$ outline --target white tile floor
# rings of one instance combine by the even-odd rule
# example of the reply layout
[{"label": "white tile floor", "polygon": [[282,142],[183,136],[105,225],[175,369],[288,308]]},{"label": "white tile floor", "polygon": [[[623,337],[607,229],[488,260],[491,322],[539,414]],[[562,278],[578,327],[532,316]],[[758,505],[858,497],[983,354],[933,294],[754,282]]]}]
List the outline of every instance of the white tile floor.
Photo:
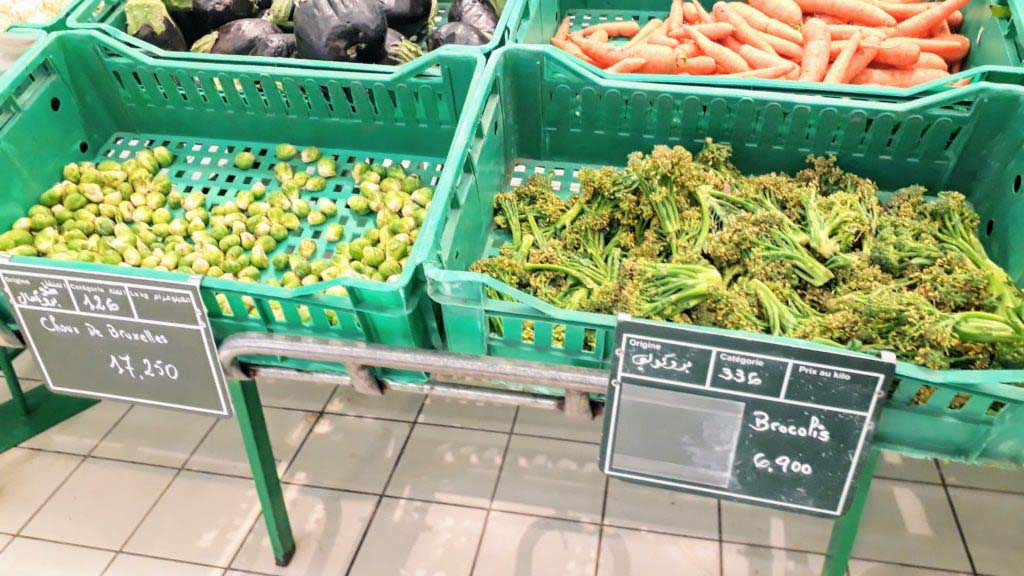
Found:
[{"label": "white tile floor", "polygon": [[[275,566],[235,422],[104,402],[21,446],[0,454],[0,576],[167,576],[326,575],[361,576],[423,575],[468,576],[798,576],[819,574],[830,528],[829,521],[607,480],[596,467],[600,425],[573,423],[553,413],[394,393],[384,398],[366,398],[346,389],[263,381],[260,386],[297,545],[296,555],[287,569]],[[849,576],[1024,575],[1024,471],[986,469],[885,455],[874,483]]]}]

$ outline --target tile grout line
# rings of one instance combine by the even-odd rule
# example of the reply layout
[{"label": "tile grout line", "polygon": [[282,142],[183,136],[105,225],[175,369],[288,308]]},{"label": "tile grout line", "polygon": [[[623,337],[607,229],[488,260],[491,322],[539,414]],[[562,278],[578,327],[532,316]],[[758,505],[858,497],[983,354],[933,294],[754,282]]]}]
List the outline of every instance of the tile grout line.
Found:
[{"label": "tile grout line", "polygon": [[345,576],[350,576],[352,570],[355,565],[364,543],[380,509],[385,494],[392,480],[396,470],[415,430],[426,403],[427,395],[424,395],[419,407],[400,450],[396,457],[395,462],[379,494],[369,518],[357,545],[353,551],[350,563],[345,572]]},{"label": "tile grout line", "polygon": [[[291,484],[285,483],[283,479],[298,458],[299,454],[312,434],[316,426],[324,416],[324,410],[332,397],[335,395],[333,391],[326,399],[323,404],[315,419],[294,452],[291,459],[286,463],[284,468],[280,473],[275,472],[278,476],[279,483],[286,486]],[[228,563],[225,573],[232,568],[246,542],[250,537],[264,515],[261,505],[260,512],[249,527],[237,548]],[[258,390],[259,390],[259,381],[253,381]],[[271,453],[273,458],[273,446],[271,443]],[[282,485],[282,499],[285,499],[283,492],[284,490]],[[301,411],[307,414],[314,413],[309,411]],[[261,403],[261,409],[268,407]],[[288,514],[287,509],[287,502],[285,502],[286,514]],[[289,515],[289,525],[291,525],[291,520]],[[255,474],[252,481],[255,482]],[[298,544],[297,541],[295,544],[297,549]]]},{"label": "tile grout line", "polygon": [[479,538],[469,572],[470,576],[475,572],[481,549],[488,527],[491,514],[503,471],[508,458],[508,454],[511,442],[514,435],[512,432],[515,428],[519,413],[519,406],[516,406],[514,412],[512,420],[501,461],[497,472],[486,512],[484,518]]},{"label": "tile grout line", "polygon": [[182,464],[176,470],[173,476],[147,510],[135,527],[121,545],[115,555],[108,564],[100,576],[102,576],[107,573],[119,554],[124,553],[124,549],[145,522],[176,480],[180,477],[185,465],[212,432],[218,421],[214,420],[186,457],[182,460]]},{"label": "tile grout line", "polygon": [[[45,507],[70,479],[84,464],[95,450],[109,435],[112,431],[126,416],[134,406],[130,405],[129,407],[110,427],[97,441],[96,443],[85,455],[77,454],[81,459],[69,473],[47,497],[36,509],[32,514],[19,528],[15,536],[21,536],[21,532],[36,518],[41,510]],[[88,410],[81,412],[84,414]]]},{"label": "tile grout line", "polygon": [[942,487],[952,514],[959,535],[973,575],[978,573],[976,566],[968,544],[967,538],[965,534],[953,500],[945,481],[944,474],[940,466],[936,461],[936,466],[939,476],[942,481]]}]

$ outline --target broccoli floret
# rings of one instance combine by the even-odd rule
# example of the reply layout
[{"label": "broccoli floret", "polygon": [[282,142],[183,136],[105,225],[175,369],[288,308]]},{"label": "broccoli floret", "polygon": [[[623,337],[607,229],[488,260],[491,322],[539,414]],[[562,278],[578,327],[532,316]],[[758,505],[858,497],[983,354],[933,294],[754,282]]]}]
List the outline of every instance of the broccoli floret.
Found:
[{"label": "broccoli floret", "polygon": [[826,197],[822,197],[816,193],[810,193],[804,196],[804,206],[810,247],[825,259],[831,258],[838,253],[850,251],[858,240],[870,232],[871,222],[868,214],[857,195],[847,192],[838,192]]},{"label": "broccoli floret", "polygon": [[646,318],[670,319],[700,303],[712,289],[724,286],[722,276],[715,267],[705,262],[697,261],[686,263],[645,262],[637,262],[631,272],[631,280],[625,296],[627,312]]}]

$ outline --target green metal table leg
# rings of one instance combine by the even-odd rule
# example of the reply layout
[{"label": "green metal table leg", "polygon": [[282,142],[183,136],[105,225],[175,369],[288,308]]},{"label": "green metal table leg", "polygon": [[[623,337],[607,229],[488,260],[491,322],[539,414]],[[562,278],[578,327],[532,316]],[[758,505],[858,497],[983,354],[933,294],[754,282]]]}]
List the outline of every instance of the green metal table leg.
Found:
[{"label": "green metal table leg", "polygon": [[872,449],[867,457],[861,477],[852,501],[847,513],[834,522],[830,538],[825,564],[822,572],[823,576],[842,576],[846,574],[848,562],[854,546],[858,532],[861,519],[868,496],[875,468],[880,455],[880,449]]},{"label": "green metal table leg", "polygon": [[295,544],[277,471],[256,382],[252,380],[229,381],[228,385],[258,494],[276,562],[280,566],[286,566],[290,561],[295,551]]},{"label": "green metal table leg", "polygon": [[6,382],[12,398],[14,405],[20,410],[22,414],[27,416],[30,412],[28,404],[12,363],[13,359],[21,350],[3,349],[0,355],[0,369]]}]

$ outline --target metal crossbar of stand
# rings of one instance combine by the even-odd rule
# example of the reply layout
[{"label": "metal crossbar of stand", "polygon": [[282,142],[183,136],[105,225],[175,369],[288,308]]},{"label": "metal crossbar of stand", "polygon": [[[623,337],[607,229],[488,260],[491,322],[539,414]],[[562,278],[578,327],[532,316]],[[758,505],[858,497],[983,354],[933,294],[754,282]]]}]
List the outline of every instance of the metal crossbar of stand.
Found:
[{"label": "metal crossbar of stand", "polygon": [[[257,378],[272,378],[293,381],[323,382],[349,386],[364,394],[383,395],[386,391],[428,393],[435,395],[557,410],[574,419],[591,419],[601,415],[603,403],[599,395],[606,393],[609,375],[606,371],[438,351],[400,348],[368,343],[257,333],[241,333],[228,338],[219,347],[220,360],[231,383],[232,396],[239,419],[277,560],[281,564],[287,563],[295,547],[279,482],[276,475],[255,384]],[[839,576],[845,574],[880,451],[873,448],[848,512],[834,523],[823,576]],[[279,357],[342,364],[348,372],[348,376],[245,364],[240,358],[254,356]],[[405,383],[379,379],[372,368],[417,370],[431,374],[431,379],[423,383]],[[493,388],[494,383],[515,383],[559,389],[561,394],[548,394]]]}]

